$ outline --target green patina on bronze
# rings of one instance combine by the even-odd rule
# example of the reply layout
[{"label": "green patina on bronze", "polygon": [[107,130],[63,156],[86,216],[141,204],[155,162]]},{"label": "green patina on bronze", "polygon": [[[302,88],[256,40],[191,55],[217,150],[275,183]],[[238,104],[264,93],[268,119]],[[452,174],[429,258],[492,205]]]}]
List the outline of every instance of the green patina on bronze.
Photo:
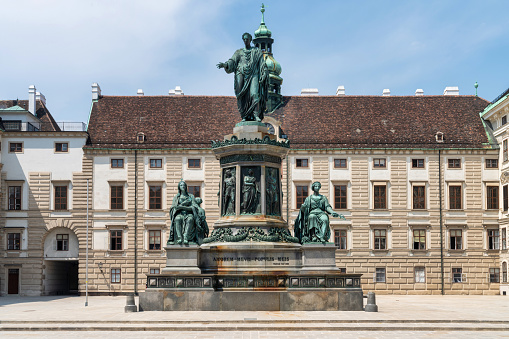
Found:
[{"label": "green patina on bronze", "polygon": [[257,144],[262,144],[271,145],[288,148],[291,146],[289,140],[284,141],[280,142],[273,140],[266,136],[262,139],[257,138],[253,139],[245,139],[247,138],[239,139],[235,136],[232,136],[230,140],[216,141],[212,141],[211,147],[214,149],[215,148],[233,145],[239,145],[246,144],[244,145]]},{"label": "green patina on bronze", "polygon": [[236,162],[268,162],[277,164],[281,164],[281,158],[275,156],[258,154],[238,154],[236,155],[232,155],[224,157],[220,159],[220,164],[224,165]]},{"label": "green patina on bronze", "polygon": [[322,185],[318,182],[314,182],[312,185],[313,194],[306,198],[300,209],[298,217],[295,221],[294,228],[295,237],[297,237],[302,244],[307,243],[327,243],[330,238],[331,234],[329,223],[329,214],[334,217],[338,217],[345,220],[344,216],[334,212],[326,197],[318,193]]},{"label": "green patina on bronze", "polygon": [[171,222],[170,233],[168,241],[168,245],[181,244],[201,244],[208,235],[209,229],[206,221],[205,212],[201,206],[202,200],[200,197],[196,198],[191,194],[187,192],[187,184],[182,179],[178,186],[178,194],[174,197],[170,211],[170,216]]},{"label": "green patina on bronze", "polygon": [[260,227],[243,227],[234,235],[231,228],[220,228],[214,229],[208,238],[204,239],[203,243],[222,242],[241,242],[246,241],[269,242],[277,242],[298,243],[299,241],[296,237],[292,237],[288,229],[278,228],[270,228],[267,234]]},{"label": "green patina on bronze", "polygon": [[265,176],[266,198],[266,214],[273,216],[280,216],[281,214],[280,196],[279,177],[279,169],[277,168],[265,167]]},{"label": "green patina on bronze", "polygon": [[237,98],[238,110],[243,121],[261,121],[263,118],[263,114],[266,109],[269,85],[269,73],[262,52],[259,48],[251,46],[252,36],[248,33],[244,33],[242,37],[245,47],[236,51],[228,61],[217,63],[219,69],[224,68],[227,73],[234,73],[234,85],[235,93]]}]

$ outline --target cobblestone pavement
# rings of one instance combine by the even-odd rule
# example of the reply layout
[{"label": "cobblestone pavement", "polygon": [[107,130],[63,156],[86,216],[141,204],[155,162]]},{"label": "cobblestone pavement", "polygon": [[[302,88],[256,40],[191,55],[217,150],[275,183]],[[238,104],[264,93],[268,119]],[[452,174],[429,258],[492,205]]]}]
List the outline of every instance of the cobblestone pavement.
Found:
[{"label": "cobblestone pavement", "polygon": [[89,306],[85,307],[85,297],[0,297],[0,338],[54,338],[56,332],[60,338],[164,338],[307,338],[451,338],[509,338],[509,297],[500,296],[387,296],[377,296],[378,313],[359,312],[249,312],[245,311],[229,312],[152,312],[124,313],[125,297],[113,297],[99,296],[89,297]]}]

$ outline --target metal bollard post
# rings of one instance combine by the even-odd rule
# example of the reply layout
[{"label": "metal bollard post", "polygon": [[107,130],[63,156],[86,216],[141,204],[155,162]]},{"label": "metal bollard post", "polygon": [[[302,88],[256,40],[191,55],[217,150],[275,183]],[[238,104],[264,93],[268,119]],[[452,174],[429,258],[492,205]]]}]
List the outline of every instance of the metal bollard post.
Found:
[{"label": "metal bollard post", "polygon": [[137,312],[137,307],[135,303],[134,293],[130,293],[128,294],[127,294],[125,310],[125,313],[136,312]]},{"label": "metal bollard post", "polygon": [[378,312],[378,307],[376,304],[375,292],[368,292],[367,297],[367,303],[365,307],[365,312]]}]

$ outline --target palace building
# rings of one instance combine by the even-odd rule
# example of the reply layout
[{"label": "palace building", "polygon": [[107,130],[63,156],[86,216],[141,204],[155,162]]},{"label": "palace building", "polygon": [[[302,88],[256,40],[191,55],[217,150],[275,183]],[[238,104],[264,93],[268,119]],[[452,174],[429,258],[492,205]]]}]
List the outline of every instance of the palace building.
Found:
[{"label": "palace building", "polygon": [[[283,199],[282,214],[292,228],[301,204],[311,192],[311,184],[316,180],[322,184],[321,194],[327,197],[335,211],[344,215],[346,220],[331,217],[332,239],[337,246],[336,265],[346,273],[362,273],[362,290],[396,294],[498,294],[507,292],[507,181],[506,177],[508,92],[493,104],[476,96],[460,95],[456,87],[447,87],[443,95],[427,96],[420,89],[410,96],[391,96],[387,89],[381,96],[347,96],[342,85],[335,96],[320,96],[317,90],[306,89],[298,96],[281,96],[281,67],[272,54],[274,41],[263,20],[252,41],[264,51],[271,81],[271,94],[263,123],[280,140],[290,140],[290,151],[281,168]],[[1,131],[1,240],[0,288],[2,294],[53,294],[85,291],[86,251],[88,238],[88,291],[92,294],[114,294],[145,290],[146,274],[159,273],[166,263],[165,245],[169,235],[169,209],[180,179],[186,180],[191,193],[202,198],[209,228],[219,217],[218,195],[220,180],[220,165],[211,149],[211,141],[223,140],[239,120],[236,98],[232,96],[185,96],[179,87],[164,96],[145,96],[141,90],[136,96],[103,96],[99,84],[92,84],[92,105],[87,131],[66,131],[53,121],[43,101],[37,101],[37,112],[12,101],[0,101]],[[13,130],[13,121],[21,121],[20,129]]]}]

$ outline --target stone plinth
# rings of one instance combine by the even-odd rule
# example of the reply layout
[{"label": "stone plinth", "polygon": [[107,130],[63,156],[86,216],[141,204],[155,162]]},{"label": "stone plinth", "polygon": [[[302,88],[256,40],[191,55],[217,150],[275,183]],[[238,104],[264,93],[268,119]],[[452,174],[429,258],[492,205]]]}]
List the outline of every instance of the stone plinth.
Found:
[{"label": "stone plinth", "polygon": [[335,260],[335,256],[336,246],[332,243],[327,243],[323,244],[319,243],[308,243],[303,245],[302,246],[302,252],[303,270],[310,270],[314,271],[327,270],[338,271]]},{"label": "stone plinth", "polygon": [[162,273],[190,273],[197,274],[202,273],[198,266],[198,262],[200,247],[195,244],[190,244],[188,245],[169,245],[165,247],[167,255],[166,267],[162,269]]}]

